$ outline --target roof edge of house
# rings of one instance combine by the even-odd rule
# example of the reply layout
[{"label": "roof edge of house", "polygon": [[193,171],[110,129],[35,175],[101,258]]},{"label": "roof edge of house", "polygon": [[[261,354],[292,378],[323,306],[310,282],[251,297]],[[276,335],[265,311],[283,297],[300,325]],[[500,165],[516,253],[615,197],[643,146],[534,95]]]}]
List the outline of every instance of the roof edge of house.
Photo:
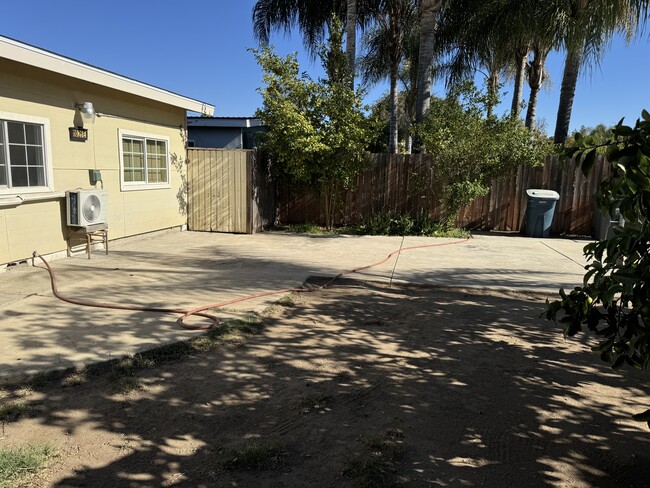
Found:
[{"label": "roof edge of house", "polygon": [[216,117],[212,116],[208,117],[202,116],[188,116],[187,119],[188,123],[188,127],[213,127],[246,128],[259,127],[264,125],[261,119],[255,116],[247,117],[222,116]]},{"label": "roof edge of house", "polygon": [[214,106],[202,101],[194,99],[115,73],[65,56],[0,35],[0,57],[42,69],[103,86],[191,111],[212,116],[214,112]]}]

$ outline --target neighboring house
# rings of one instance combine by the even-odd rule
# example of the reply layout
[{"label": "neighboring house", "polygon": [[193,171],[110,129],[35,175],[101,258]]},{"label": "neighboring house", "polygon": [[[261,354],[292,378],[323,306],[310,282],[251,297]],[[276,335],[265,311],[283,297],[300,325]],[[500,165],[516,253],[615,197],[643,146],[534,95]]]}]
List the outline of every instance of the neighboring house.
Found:
[{"label": "neighboring house", "polygon": [[195,147],[231,149],[252,149],[258,145],[254,134],[267,130],[260,119],[255,117],[188,117],[188,147]]},{"label": "neighboring house", "polygon": [[34,251],[44,254],[65,250],[69,229],[66,224],[65,190],[92,188],[88,170],[101,170],[102,185],[108,192],[108,232],[111,239],[182,226],[186,220],[178,196],[182,179],[172,163],[175,158],[185,158],[184,132],[187,111],[212,114],[214,108],[208,104],[150,85],[23,43],[0,36],[0,176],[0,266],[30,257]]}]

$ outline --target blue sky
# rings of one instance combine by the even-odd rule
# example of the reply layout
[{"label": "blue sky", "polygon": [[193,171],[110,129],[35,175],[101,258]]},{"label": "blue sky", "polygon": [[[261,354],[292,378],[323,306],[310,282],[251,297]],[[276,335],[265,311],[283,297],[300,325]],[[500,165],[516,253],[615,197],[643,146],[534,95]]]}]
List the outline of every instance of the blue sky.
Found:
[{"label": "blue sky", "polygon": [[[75,3],[46,0],[33,0],[29,2],[5,2],[0,20],[0,34],[62,54],[215,105],[215,116],[251,116],[262,101],[256,90],[261,82],[261,72],[247,48],[256,46],[252,33],[251,12],[255,0],[198,0],[190,2],[141,0],[137,1],[112,0]],[[616,39],[597,67],[583,73],[578,83],[571,124],[571,129],[603,123],[613,125],[624,115],[631,124],[639,115],[642,108],[650,109],[650,40],[647,33],[628,47],[622,39]],[[553,84],[539,95],[538,119],[544,120],[549,133],[554,129],[563,65],[563,53],[551,53],[547,62]],[[318,62],[312,62],[302,49],[302,40],[298,34],[287,37],[280,33],[271,39],[280,54],[298,51],[302,67],[316,76],[320,73]],[[377,86],[369,92],[367,102],[371,102],[386,91],[386,86]],[[506,95],[503,111],[510,104]],[[437,87],[436,94],[443,95],[442,87]],[[504,90],[511,93],[512,86],[506,86]]]}]

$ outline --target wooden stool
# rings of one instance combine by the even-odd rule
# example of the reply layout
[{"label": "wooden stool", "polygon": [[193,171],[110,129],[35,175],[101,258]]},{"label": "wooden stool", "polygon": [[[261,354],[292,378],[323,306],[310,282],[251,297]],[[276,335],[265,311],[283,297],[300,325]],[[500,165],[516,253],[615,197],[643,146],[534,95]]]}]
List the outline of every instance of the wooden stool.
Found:
[{"label": "wooden stool", "polygon": [[86,250],[88,258],[89,260],[91,258],[92,250],[92,244],[100,242],[104,244],[105,254],[108,254],[108,233],[107,224],[103,223],[104,224],[97,224],[86,227],[76,228],[68,233],[67,240],[67,254],[69,258],[72,253],[72,248],[73,246],[72,241],[76,238],[85,240]]}]

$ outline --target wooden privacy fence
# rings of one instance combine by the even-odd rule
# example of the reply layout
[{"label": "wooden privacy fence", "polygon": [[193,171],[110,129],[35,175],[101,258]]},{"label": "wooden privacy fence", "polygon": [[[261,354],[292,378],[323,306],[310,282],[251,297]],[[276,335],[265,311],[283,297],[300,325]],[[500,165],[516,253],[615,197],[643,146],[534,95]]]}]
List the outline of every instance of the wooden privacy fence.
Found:
[{"label": "wooden privacy fence", "polygon": [[[560,195],[551,231],[556,234],[592,235],[596,193],[599,184],[609,173],[609,166],[602,156],[598,158],[589,177],[585,177],[573,162],[560,162],[559,158],[549,156],[544,165],[536,168],[520,167],[501,179],[493,181],[488,195],[477,199],[474,203],[462,209],[456,225],[476,230],[522,231],[525,226],[526,196],[525,190],[535,188],[556,190]],[[434,219],[443,218],[444,210],[440,201],[446,178],[444,169],[437,166],[431,155],[382,155],[373,155],[374,164],[371,169],[359,176],[356,189],[345,193],[343,205],[335,220],[336,225],[355,223],[378,212],[411,213],[425,211]],[[285,224],[310,222],[324,224],[318,197],[307,190],[294,195],[284,192],[279,205],[279,220]]]},{"label": "wooden privacy fence", "polygon": [[268,194],[265,175],[260,173],[255,152],[248,150],[226,150],[206,148],[191,148],[187,150],[188,166],[187,182],[188,186],[188,226],[190,230],[239,233],[253,233],[269,223],[264,211],[268,206],[263,202]]}]

